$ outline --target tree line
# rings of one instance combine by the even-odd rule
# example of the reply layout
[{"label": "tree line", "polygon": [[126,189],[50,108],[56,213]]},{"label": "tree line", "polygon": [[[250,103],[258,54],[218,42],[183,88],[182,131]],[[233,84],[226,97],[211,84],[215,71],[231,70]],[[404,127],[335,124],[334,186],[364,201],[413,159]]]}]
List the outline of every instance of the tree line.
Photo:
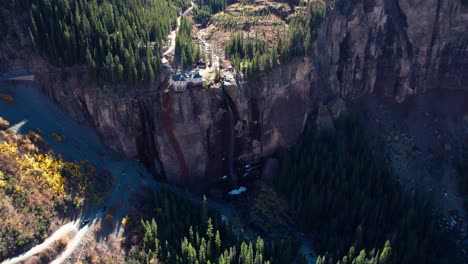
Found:
[{"label": "tree line", "polygon": [[391,246],[389,241],[386,241],[383,248],[378,250],[374,249],[367,251],[364,249],[360,250],[358,255],[354,246],[351,246],[347,254],[345,254],[340,260],[340,258],[334,263],[333,259],[326,256],[318,256],[317,261],[316,259],[316,264],[383,264],[390,263],[392,252]]},{"label": "tree line", "polygon": [[326,13],[326,5],[320,1],[311,1],[306,4],[304,3],[299,9],[298,13],[291,21],[286,31],[285,27],[277,31],[275,41],[269,41],[266,37],[260,38],[256,32],[254,39],[249,35],[245,36],[241,33],[231,36],[225,47],[225,55],[237,70],[244,73],[247,77],[254,78],[258,78],[258,73],[264,71],[268,71],[278,64],[287,62],[296,57],[311,55],[311,45],[318,35],[318,29]]},{"label": "tree line", "polygon": [[357,249],[371,249],[389,239],[392,249],[392,257],[390,263],[463,263],[460,253],[456,248],[449,234],[441,233],[431,202],[418,195],[408,196],[393,178],[391,173],[382,162],[377,161],[373,155],[366,133],[359,117],[353,116],[339,120],[336,125],[336,132],[319,133],[309,121],[301,139],[297,145],[281,154],[281,171],[274,181],[275,189],[283,195],[297,214],[297,221],[301,229],[313,234],[315,250],[320,254],[325,254],[336,262],[340,256],[345,254],[351,244]]},{"label": "tree line", "polygon": [[227,1],[225,0],[196,0],[193,2],[197,5],[196,6],[193,11],[193,16],[196,21],[201,22],[206,22],[212,15],[221,11],[225,9],[227,5]]},{"label": "tree line", "polygon": [[138,251],[130,254],[127,260],[130,263],[181,263],[185,264],[196,263],[239,263],[252,264],[275,263],[292,263],[296,260],[300,263],[305,263],[303,257],[298,256],[299,240],[293,237],[284,240],[274,241],[268,241],[258,237],[251,240],[244,239],[243,230],[234,230],[227,219],[216,210],[209,207],[206,201],[196,202],[184,195],[176,194],[166,190],[160,190],[155,193],[152,206],[156,213],[148,218],[141,220],[141,239]]},{"label": "tree line", "polygon": [[65,67],[77,65],[86,65],[94,70],[96,78],[103,83],[111,82],[116,83],[124,82],[130,84],[151,82],[159,72],[161,67],[160,57],[161,49],[172,27],[175,26],[178,8],[175,6],[183,4],[166,0],[136,0],[132,1],[118,0],[78,0],[74,1],[66,0],[61,1],[45,0],[17,0],[10,2],[10,6],[22,14],[27,10],[28,26],[36,50],[47,58],[54,65],[58,67]]},{"label": "tree line", "polygon": [[180,26],[176,36],[175,45],[175,55],[178,59],[182,67],[186,67],[190,66],[194,63],[201,60],[204,56],[199,46],[194,44],[192,41],[192,30],[193,26],[192,21],[184,16],[181,16]]}]

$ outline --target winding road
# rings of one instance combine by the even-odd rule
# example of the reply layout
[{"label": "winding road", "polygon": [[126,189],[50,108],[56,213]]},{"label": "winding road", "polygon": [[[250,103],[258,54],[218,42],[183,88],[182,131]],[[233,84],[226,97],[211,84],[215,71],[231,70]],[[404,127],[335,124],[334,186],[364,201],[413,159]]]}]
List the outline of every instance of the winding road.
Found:
[{"label": "winding road", "polygon": [[[108,213],[107,208],[117,208],[117,212],[113,212],[113,218],[118,221],[127,215],[128,209],[132,206],[130,198],[144,187],[157,188],[158,184],[154,178],[138,161],[125,158],[102,145],[95,131],[90,127],[77,123],[61,111],[52,100],[41,93],[36,87],[22,83],[13,83],[6,80],[23,76],[42,74],[59,74],[63,72],[50,72],[48,73],[28,73],[14,74],[0,78],[0,92],[10,95],[15,99],[15,104],[7,104],[0,102],[0,115],[14,125],[14,133],[25,133],[30,130],[41,129],[41,135],[49,144],[56,154],[60,154],[65,158],[79,161],[87,160],[99,169],[106,169],[115,177],[117,181],[112,192],[106,202],[90,205],[89,209],[84,211],[79,218],[74,221],[64,224],[42,243],[35,246],[26,252],[16,257],[3,261],[2,264],[11,264],[23,262],[36,255],[54,246],[56,242],[70,232],[76,232],[60,255],[50,263],[57,264],[67,262],[75,262],[79,259],[70,259],[75,250],[82,245],[85,237],[94,231],[93,225],[100,220]],[[177,20],[177,27],[168,37],[170,44],[164,55],[174,52],[176,34],[179,28],[181,16],[186,15],[194,8],[194,2]],[[226,215],[236,214],[234,210],[225,205],[209,202],[209,206],[216,208]],[[58,133],[67,139],[61,143],[53,139],[52,133]],[[118,238],[122,234],[118,226],[111,233]],[[213,66],[219,66],[218,59],[214,56]],[[86,68],[71,70],[74,71],[86,71]],[[209,48],[208,44],[204,47]]]},{"label": "winding road", "polygon": [[49,248],[57,241],[68,233],[74,231],[78,230],[78,221],[74,221],[76,222],[70,222],[66,224],[61,227],[41,244],[38,245],[34,247],[27,252],[17,257],[8,260],[3,262],[3,264],[9,264],[18,263],[26,260],[35,255],[40,253],[45,250]]},{"label": "winding road", "polygon": [[167,56],[172,54],[175,50],[175,42],[177,33],[180,27],[181,17],[183,16],[187,16],[191,11],[194,7],[195,3],[191,2],[191,6],[185,11],[177,18],[177,26],[175,30],[171,31],[169,35],[168,36],[169,43],[170,43],[167,49],[163,54],[163,56]]},{"label": "winding road", "polygon": [[[147,170],[137,161],[126,159],[108,149],[101,144],[97,135],[92,129],[77,124],[58,109],[53,102],[31,86],[22,84],[18,85],[12,84],[4,81],[20,79],[34,80],[34,75],[54,75],[69,72],[85,71],[89,69],[83,68],[52,72],[23,72],[0,77],[0,91],[12,95],[16,103],[11,105],[0,104],[0,112],[3,118],[16,123],[13,127],[15,133],[20,133],[40,127],[46,140],[50,143],[51,147],[56,153],[71,157],[75,160],[87,160],[101,168],[109,170],[114,176],[118,175],[118,183],[107,202],[99,205],[94,205],[95,210],[84,213],[81,218],[63,225],[42,243],[34,247],[19,256],[3,261],[2,264],[11,264],[23,262],[49,248],[53,247],[55,242],[70,232],[76,232],[67,245],[64,251],[51,263],[56,264],[63,263],[70,257],[86,236],[94,224],[105,214],[107,210],[99,210],[98,208],[110,208],[116,205],[119,211],[115,213],[114,218],[119,220],[126,215],[126,211],[129,207],[129,200],[133,191],[137,191],[144,185],[157,186],[157,183]],[[180,26],[181,17],[189,14],[194,6],[193,1],[190,7],[177,18],[177,28],[168,35],[170,45],[163,55],[168,55],[174,52],[176,34]],[[69,139],[73,139],[73,143],[58,143],[49,136],[53,132],[57,132]],[[98,153],[106,153],[109,158],[104,158]],[[116,230],[117,237],[119,232]]]},{"label": "winding road", "polygon": [[49,75],[59,75],[65,73],[73,73],[86,72],[91,71],[89,67],[84,66],[82,67],[71,67],[61,70],[52,71],[44,72],[28,72],[30,71],[19,72],[8,74],[4,76],[0,76],[0,82],[11,81],[17,80],[20,81],[34,81],[35,76],[40,76],[40,75],[44,76]]},{"label": "winding road", "polygon": [[[106,169],[117,179],[114,189],[104,203],[88,205],[89,209],[84,211],[77,220],[64,224],[42,243],[32,248],[28,251],[12,259],[4,260],[4,264],[19,263],[52,247],[54,243],[66,234],[73,231],[77,233],[71,239],[65,249],[53,263],[62,263],[66,261],[83,241],[83,238],[93,230],[92,226],[108,212],[102,208],[118,208],[116,212],[112,212],[115,220],[118,221],[127,214],[127,210],[131,206],[130,199],[132,195],[146,185],[152,188],[158,184],[151,175],[138,161],[125,158],[102,145],[97,135],[93,129],[84,125],[79,125],[62,112],[51,99],[44,95],[35,87],[29,85],[3,82],[0,86],[0,93],[11,95],[15,100],[15,104],[8,104],[0,102],[0,112],[2,117],[14,124],[14,132],[22,134],[37,128],[41,128],[41,134],[55,153],[60,154],[67,159],[78,160],[88,160],[99,169]],[[50,136],[53,132],[63,135],[67,139],[62,144],[56,141]],[[112,234],[120,235],[116,232]]]}]

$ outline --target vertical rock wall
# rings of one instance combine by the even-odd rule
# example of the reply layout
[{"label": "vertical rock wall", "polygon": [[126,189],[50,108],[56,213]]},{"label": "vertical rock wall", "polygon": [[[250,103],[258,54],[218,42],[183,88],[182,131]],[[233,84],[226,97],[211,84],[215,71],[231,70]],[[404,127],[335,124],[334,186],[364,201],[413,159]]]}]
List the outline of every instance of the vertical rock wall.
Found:
[{"label": "vertical rock wall", "polygon": [[458,0],[356,0],[354,1],[340,1],[335,10],[329,13],[321,27],[316,48],[317,63],[321,79],[322,85],[347,98],[357,98],[367,93],[371,93],[394,98],[400,102],[412,94],[424,92],[429,89],[468,89],[468,8]]}]

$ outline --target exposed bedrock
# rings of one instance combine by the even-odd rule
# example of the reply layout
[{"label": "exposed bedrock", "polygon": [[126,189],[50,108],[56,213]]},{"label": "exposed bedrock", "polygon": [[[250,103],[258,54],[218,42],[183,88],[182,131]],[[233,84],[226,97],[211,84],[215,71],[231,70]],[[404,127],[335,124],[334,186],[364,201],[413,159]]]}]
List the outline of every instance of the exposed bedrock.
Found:
[{"label": "exposed bedrock", "polygon": [[316,48],[318,69],[322,87],[328,87],[336,93],[348,98],[356,98],[367,93],[372,93],[395,98],[399,103],[412,94],[421,93],[431,89],[459,89],[468,90],[468,7],[463,5],[460,0],[357,0],[353,1],[341,1],[334,12],[329,13],[321,27]]},{"label": "exposed bedrock", "polygon": [[227,129],[227,107],[226,100],[230,100],[234,122],[235,150],[234,159],[253,160],[280,147],[293,143],[302,130],[304,119],[311,106],[312,63],[307,59],[299,59],[289,64],[280,67],[263,77],[261,81],[253,82],[226,83],[225,89],[227,97],[223,95],[222,89],[212,89],[190,88],[183,93],[163,92],[167,86],[167,82],[162,82],[156,89],[132,95],[119,96],[114,92],[94,86],[92,81],[78,80],[71,76],[65,83],[43,77],[39,82],[44,92],[53,98],[67,113],[80,122],[88,122],[96,128],[105,144],[112,148],[129,156],[137,157],[160,178],[174,184],[202,190],[221,177],[229,174]]}]

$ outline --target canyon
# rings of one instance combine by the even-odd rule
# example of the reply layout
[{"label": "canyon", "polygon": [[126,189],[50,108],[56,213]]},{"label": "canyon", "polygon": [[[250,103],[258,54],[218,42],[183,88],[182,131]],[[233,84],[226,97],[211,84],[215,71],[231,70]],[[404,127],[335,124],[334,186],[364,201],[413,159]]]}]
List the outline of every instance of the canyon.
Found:
[{"label": "canyon", "polygon": [[[272,153],[277,149],[293,144],[302,131],[308,113],[320,105],[325,105],[324,114],[330,115],[331,107],[324,103],[333,98],[341,98],[349,102],[369,94],[391,98],[401,103],[409,97],[433,89],[450,89],[467,90],[468,76],[468,8],[457,0],[442,1],[384,0],[373,1],[358,0],[349,2],[339,1],[333,9],[329,9],[319,31],[317,40],[313,43],[314,51],[310,57],[295,59],[266,73],[261,73],[257,81],[251,81],[238,77],[224,80],[226,97],[221,89],[203,89],[193,88],[183,93],[165,92],[170,76],[169,69],[163,70],[158,79],[150,88],[123,92],[117,87],[99,87],[88,74],[71,74],[67,76],[38,76],[35,83],[70,116],[78,121],[91,124],[97,131],[105,145],[130,157],[135,157],[143,163],[159,178],[178,185],[201,191],[224,175],[228,175],[230,166],[227,161],[226,120],[227,107],[226,100],[230,101],[234,118],[235,160],[252,161]],[[20,36],[20,45],[13,45],[6,39],[2,40],[1,51],[2,71],[5,75],[19,70],[54,69],[32,51],[26,51],[28,46],[28,36],[15,27],[10,29]]]},{"label": "canyon", "polygon": [[[241,230],[251,228],[261,236],[273,229],[273,236],[287,236],[300,231],[301,241],[308,257],[314,258],[308,239],[317,244],[316,232],[301,229],[294,218],[303,204],[323,200],[322,183],[329,175],[325,167],[343,168],[342,184],[347,187],[346,168],[344,160],[351,161],[353,174],[368,177],[352,183],[373,190],[372,181],[377,173],[356,173],[355,167],[366,167],[367,156],[362,153],[346,153],[357,157],[340,157],[340,151],[330,155],[328,166],[315,155],[299,156],[297,166],[285,171],[285,154],[306,145],[307,129],[339,131],[343,116],[358,114],[361,119],[349,128],[362,121],[365,133],[351,139],[344,134],[334,140],[354,141],[361,135],[376,164],[389,169],[389,175],[395,178],[395,190],[404,189],[411,199],[422,194],[433,199],[435,220],[430,226],[454,236],[454,241],[467,258],[468,236],[466,192],[462,158],[468,148],[468,6],[465,0],[390,0],[316,1],[326,6],[326,12],[304,55],[293,55],[285,61],[280,55],[271,69],[260,67],[248,73],[249,57],[237,67],[229,64],[223,47],[234,32],[222,27],[212,30],[242,12],[242,31],[252,33],[257,21],[265,39],[274,36],[275,22],[287,27],[295,15],[300,14],[300,4],[276,2],[270,3],[258,0],[251,3],[235,3],[212,16],[213,20],[193,25],[190,41],[201,45],[211,59],[208,68],[199,72],[203,75],[217,75],[221,66],[222,77],[200,87],[189,87],[181,93],[170,88],[172,75],[185,71],[176,65],[177,34],[182,16],[196,16],[197,4],[193,1],[172,25],[169,43],[151,43],[168,49],[163,55],[146,47],[146,58],[140,57],[138,80],[131,84],[102,81],[89,66],[76,65],[60,68],[53,66],[37,48],[31,29],[21,26],[27,17],[17,17],[0,3],[0,82],[8,82],[0,93],[0,98],[11,106],[28,109],[53,106],[40,114],[62,111],[82,127],[90,127],[100,136],[89,141],[83,140],[88,134],[72,127],[66,128],[66,136],[60,134],[63,124],[58,115],[49,121],[55,125],[45,132],[68,159],[90,159],[101,166],[110,168],[117,181],[112,197],[117,224],[125,226],[129,209],[139,211],[130,204],[145,204],[145,209],[153,208],[142,193],[155,191],[144,184],[167,182],[179,195],[185,190],[208,196],[210,203],[222,201],[218,207],[239,210]],[[320,168],[313,173],[304,168],[303,178],[289,178],[302,191],[290,201],[285,201],[284,193],[296,193],[287,188],[281,194],[275,180],[299,173],[295,169],[308,161]],[[162,60],[157,76],[147,77],[143,69],[150,54]],[[31,115],[24,111],[16,111],[6,105],[4,114],[14,116],[16,133]],[[98,205],[91,214],[80,216],[92,225],[106,213],[107,206]],[[317,189],[316,197],[305,201],[302,189],[304,182]],[[124,155],[131,166],[113,160],[107,151]],[[400,199],[399,192],[381,194],[376,190],[378,198]],[[38,130],[42,118],[35,118],[25,128]],[[80,242],[79,236],[62,258],[66,259]],[[114,239],[137,239],[119,232],[118,228]],[[372,214],[381,215],[388,207],[382,206]],[[82,148],[97,148],[89,157]],[[132,220],[145,217],[141,211],[134,214]],[[234,220],[224,214],[218,223]],[[310,181],[315,174],[321,176],[319,183]],[[356,233],[361,232],[362,221],[356,223]],[[330,185],[325,194],[334,194],[334,186]],[[367,206],[376,201],[366,197]],[[333,207],[338,199],[330,195]],[[343,202],[345,210],[355,210]],[[326,249],[313,249],[321,255]],[[37,91],[47,96],[47,100],[39,96]],[[86,147],[80,145],[80,141],[89,142]],[[253,14],[243,16],[246,9]],[[315,211],[307,217],[316,218]],[[94,214],[99,206],[102,213]]]},{"label": "canyon", "polygon": [[267,74],[265,80],[256,84],[235,80],[225,80],[225,96],[222,89],[209,89],[191,88],[183,93],[164,92],[168,82],[164,79],[155,90],[141,91],[132,96],[127,95],[121,96],[93,85],[91,80],[78,81],[74,76],[66,81],[67,85],[54,81],[54,77],[40,77],[37,81],[40,87],[73,118],[80,122],[88,122],[96,129],[107,146],[130,157],[137,157],[159,178],[178,185],[191,186],[195,189],[206,187],[208,182],[213,182],[224,175],[230,174],[227,156],[228,145],[226,120],[228,111],[226,100],[232,105],[236,151],[235,156],[250,161],[272,152],[279,147],[292,144],[302,131],[303,123],[312,103],[311,95],[312,64],[308,59],[298,60],[290,64],[282,66]]}]

